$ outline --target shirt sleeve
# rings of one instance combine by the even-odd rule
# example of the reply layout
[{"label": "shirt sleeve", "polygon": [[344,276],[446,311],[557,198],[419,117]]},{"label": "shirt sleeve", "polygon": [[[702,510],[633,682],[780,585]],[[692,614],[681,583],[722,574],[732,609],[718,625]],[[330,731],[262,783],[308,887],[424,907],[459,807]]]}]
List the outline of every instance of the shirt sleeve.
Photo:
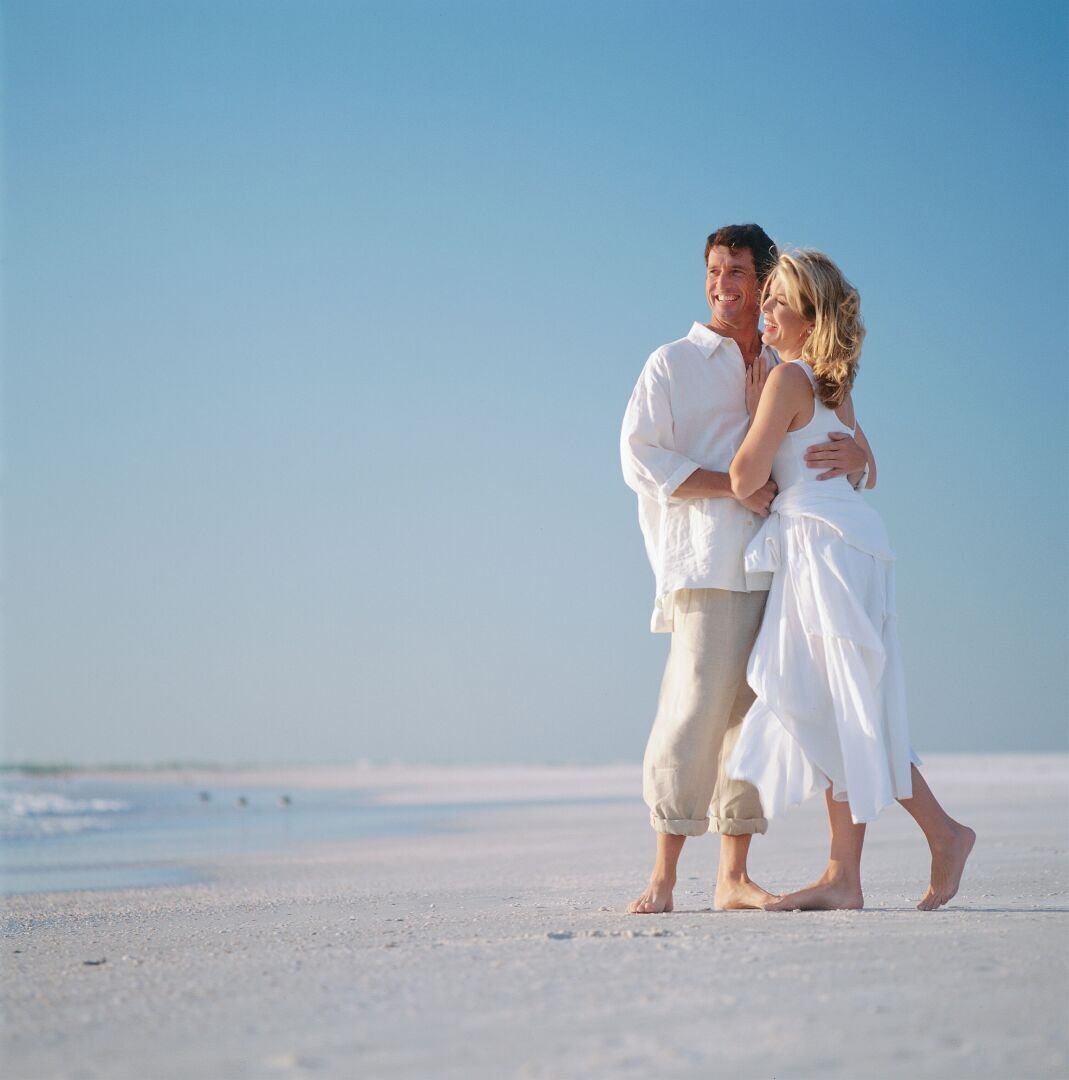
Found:
[{"label": "shirt sleeve", "polygon": [[650,497],[663,504],[669,501],[676,489],[698,468],[698,464],[677,451],[675,447],[669,376],[661,355],[656,351],[646,363],[626,409],[621,432],[621,461],[625,481],[636,493]]}]

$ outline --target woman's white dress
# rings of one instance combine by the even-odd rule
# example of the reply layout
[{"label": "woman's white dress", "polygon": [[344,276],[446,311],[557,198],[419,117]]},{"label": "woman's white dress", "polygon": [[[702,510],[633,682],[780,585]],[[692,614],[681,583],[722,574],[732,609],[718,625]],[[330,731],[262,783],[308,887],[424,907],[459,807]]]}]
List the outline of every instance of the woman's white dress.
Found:
[{"label": "woman's white dress", "polygon": [[[911,764],[921,764],[910,748],[894,598],[894,558],[882,520],[844,477],[819,482],[804,461],[805,449],[836,431],[853,432],[816,398],[813,421],[787,434],[773,462],[772,476],[779,489],[769,517],[746,551],[746,572],[771,571],[774,575],[761,628],[748,665],[748,681],[756,695],[727,766],[728,774],[756,785],[767,818],[831,786],[835,799],[848,801],[855,823],[871,822],[890,802],[911,796]],[[797,362],[813,384],[814,377],[807,363]]]}]

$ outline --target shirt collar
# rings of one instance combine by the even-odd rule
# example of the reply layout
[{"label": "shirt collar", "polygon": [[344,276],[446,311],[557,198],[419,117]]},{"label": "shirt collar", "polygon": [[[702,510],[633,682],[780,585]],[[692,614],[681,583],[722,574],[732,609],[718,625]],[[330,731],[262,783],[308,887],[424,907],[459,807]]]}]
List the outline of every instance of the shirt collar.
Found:
[{"label": "shirt collar", "polygon": [[701,350],[708,358],[724,340],[724,337],[714,332],[706,325],[694,322],[690,331],[686,337]]},{"label": "shirt collar", "polygon": [[[725,341],[730,339],[716,333],[704,324],[694,322],[690,331],[687,335],[687,339],[701,349],[707,358]],[[762,354],[776,362],[780,361],[778,355],[770,346],[762,344]]]}]

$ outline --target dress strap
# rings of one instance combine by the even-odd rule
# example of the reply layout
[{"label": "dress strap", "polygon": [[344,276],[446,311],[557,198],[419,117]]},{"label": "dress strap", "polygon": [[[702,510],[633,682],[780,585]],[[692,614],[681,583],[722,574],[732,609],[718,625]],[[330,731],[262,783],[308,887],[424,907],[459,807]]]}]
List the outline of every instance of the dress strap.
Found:
[{"label": "dress strap", "polygon": [[797,363],[800,368],[804,371],[814,391],[816,390],[816,381],[814,373],[808,362],[800,359]]}]

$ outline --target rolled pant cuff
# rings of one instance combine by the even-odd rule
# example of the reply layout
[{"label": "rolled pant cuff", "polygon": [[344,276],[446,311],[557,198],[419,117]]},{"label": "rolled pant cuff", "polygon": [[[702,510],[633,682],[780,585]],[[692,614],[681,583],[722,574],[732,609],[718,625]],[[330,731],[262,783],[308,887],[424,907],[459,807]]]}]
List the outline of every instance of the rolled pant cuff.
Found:
[{"label": "rolled pant cuff", "polygon": [[692,836],[704,835],[710,828],[710,822],[708,818],[698,819],[664,819],[651,814],[651,825],[656,832],[675,835]]},{"label": "rolled pant cuff", "polygon": [[720,819],[714,818],[710,820],[709,831],[727,835],[742,835],[763,834],[767,832],[768,823],[766,818],[743,819],[734,818]]}]

